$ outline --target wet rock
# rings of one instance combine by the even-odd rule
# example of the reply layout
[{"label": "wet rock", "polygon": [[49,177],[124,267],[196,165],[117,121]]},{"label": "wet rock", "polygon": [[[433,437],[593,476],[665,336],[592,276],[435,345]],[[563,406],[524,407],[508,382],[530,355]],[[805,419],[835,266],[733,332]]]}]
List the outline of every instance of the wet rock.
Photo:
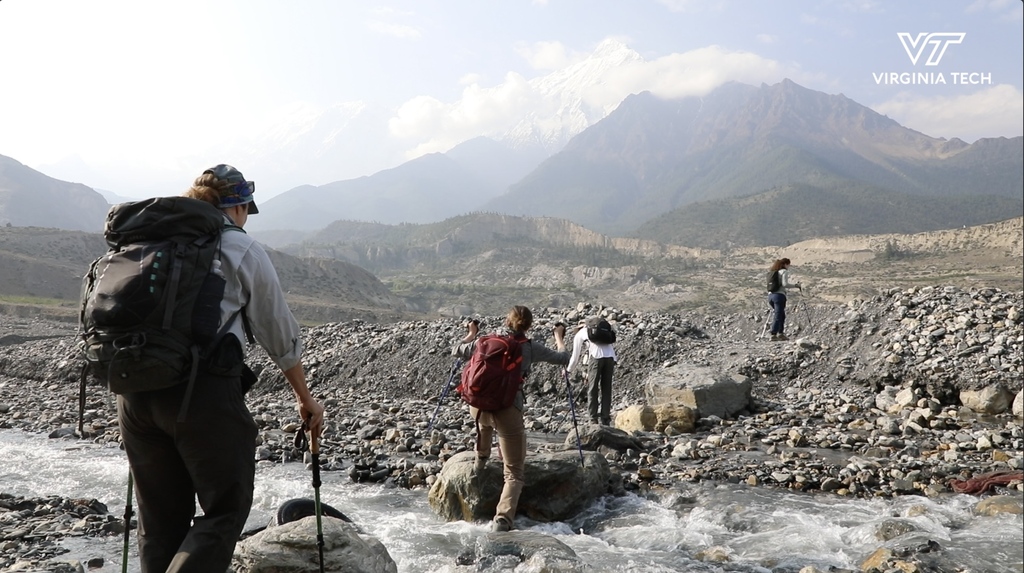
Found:
[{"label": "wet rock", "polygon": [[[319,561],[317,520],[314,515],[299,520],[268,528],[239,542],[232,559],[232,570],[238,573],[268,573],[284,571],[298,573],[319,571]],[[323,550],[324,570],[329,571],[360,573],[397,573],[397,565],[381,542],[352,523],[325,516],[321,521],[324,545]]]},{"label": "wet rock", "polygon": [[[580,511],[600,496],[610,493],[610,469],[604,457],[592,452],[585,452],[582,467],[578,452],[571,451],[528,456],[526,462],[526,484],[519,499],[518,512],[538,521],[551,521],[567,519]],[[462,452],[449,459],[429,491],[428,500],[431,507],[438,515],[447,520],[483,521],[493,518],[503,484],[502,465],[493,459],[479,472],[475,470],[475,452]]]}]

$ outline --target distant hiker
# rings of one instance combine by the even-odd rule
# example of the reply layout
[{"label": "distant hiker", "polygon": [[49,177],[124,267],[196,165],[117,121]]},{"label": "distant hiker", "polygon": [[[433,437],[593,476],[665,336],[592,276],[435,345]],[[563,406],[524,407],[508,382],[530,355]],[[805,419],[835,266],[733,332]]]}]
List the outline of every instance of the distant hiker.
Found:
[{"label": "distant hiker", "polygon": [[[525,483],[526,436],[523,417],[525,397],[520,386],[511,406],[491,411],[470,407],[470,414],[476,420],[478,428],[475,450],[477,455],[476,469],[481,472],[490,457],[493,433],[497,431],[500,451],[504,467],[504,484],[491,526],[493,531],[507,531],[512,528],[520,495]],[[565,326],[556,324],[553,332],[557,350],[550,349],[539,342],[529,340],[525,335],[532,325],[532,312],[524,306],[514,306],[507,315],[501,335],[514,337],[520,343],[517,348],[521,353],[520,371],[523,379],[528,378],[533,362],[544,362],[566,366],[571,358],[565,349],[564,338]],[[478,325],[472,321],[467,324],[467,335],[452,349],[452,355],[469,361],[477,347]]]},{"label": "distant hiker", "polygon": [[767,283],[768,297],[768,304],[772,308],[774,318],[771,324],[770,332],[772,341],[785,341],[789,339],[784,333],[786,314],[787,288],[794,287],[802,291],[802,286],[798,283],[792,282],[788,270],[791,264],[790,258],[783,258],[774,261],[769,270]]},{"label": "distant hiker", "polygon": [[[612,382],[616,360],[613,344],[615,340],[615,334],[609,322],[601,317],[592,317],[580,324],[573,340],[572,354],[568,367],[568,372],[573,372],[582,361],[586,366],[586,374],[589,402],[588,402],[590,418],[593,423],[607,426],[611,426],[611,404]],[[581,357],[584,344],[587,348],[587,354]]]},{"label": "distant hiker", "polygon": [[[182,412],[188,383],[162,389],[118,394],[117,407],[121,435],[134,479],[139,515],[139,552],[142,573],[226,571],[253,501],[257,427],[244,402],[243,375],[254,377],[245,365],[243,345],[247,329],[283,372],[296,398],[298,413],[314,436],[320,435],[325,409],[311,396],[300,359],[302,351],[299,327],[287,305],[275,271],[265,249],[242,230],[249,215],[259,213],[253,200],[254,184],[233,167],[221,164],[204,171],[184,196],[213,204],[223,212],[224,231],[220,234],[220,268],[227,282],[219,313],[221,328],[227,331],[208,359],[200,363],[186,412]],[[203,513],[196,517],[196,497]]]}]

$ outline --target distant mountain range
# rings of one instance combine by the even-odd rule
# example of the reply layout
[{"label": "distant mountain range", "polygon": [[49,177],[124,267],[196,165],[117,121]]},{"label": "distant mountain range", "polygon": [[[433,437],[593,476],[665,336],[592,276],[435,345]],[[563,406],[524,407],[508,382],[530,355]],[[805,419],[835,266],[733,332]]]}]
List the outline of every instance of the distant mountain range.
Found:
[{"label": "distant mountain range", "polygon": [[0,155],[0,225],[33,226],[86,231],[99,231],[103,229],[109,205],[102,195],[83,184],[60,181],[30,168],[11,158]]},{"label": "distant mountain range", "polygon": [[[663,101],[646,92],[629,97],[608,117],[586,130],[507,192],[483,205],[482,210],[521,215],[563,217],[597,231],[618,236],[641,235],[673,243],[679,238],[667,232],[655,235],[648,221],[669,214],[678,218],[692,204],[754,195],[788,185],[848,196],[851,208],[860,202],[855,195],[868,193],[875,201],[892,201],[904,207],[901,229],[892,232],[910,232],[976,222],[970,201],[964,201],[962,212],[935,222],[931,199],[961,197],[995,202],[1005,209],[999,219],[1021,214],[1024,179],[1024,137],[984,139],[969,145],[959,140],[935,139],[907,128],[843,96],[811,91],[787,80],[775,85],[755,87],[730,82],[705,96]],[[817,201],[821,215],[841,204],[830,200],[816,201],[811,191],[811,202],[771,205],[775,201],[792,199],[776,193],[761,200],[763,208],[812,210]],[[830,219],[842,219],[856,214],[829,212]],[[775,225],[787,225],[787,217],[775,219]],[[836,228],[835,233],[862,231]],[[917,196],[916,201],[906,201],[905,194]]]},{"label": "distant mountain range", "polygon": [[535,146],[517,150],[488,138],[476,138],[459,145],[446,153],[429,154],[371,176],[316,186],[299,187],[262,203],[260,216],[251,218],[247,226],[255,231],[281,229],[321,229],[338,220],[355,220],[390,223],[430,223],[473,209],[504,191],[527,174],[544,159]]},{"label": "distant mountain range", "polygon": [[477,139],[447,153],[426,157],[368,177],[291,191],[269,201],[268,215],[253,225],[254,230],[322,228],[331,220],[426,223],[473,211],[566,219],[603,234],[644,238],[672,244],[719,247],[735,244],[784,244],[809,237],[853,233],[909,233],[997,221],[1024,213],[1024,138],[992,138],[969,144],[957,139],[936,139],[909,129],[845,97],[808,90],[788,80],[775,85],[726,84],[705,96],[664,101],[646,92],[628,97],[616,110],[572,139],[567,146],[500,192],[508,177],[495,177],[492,169],[470,169],[487,163],[526,166],[538,158],[517,156],[506,146]]},{"label": "distant mountain range", "polygon": [[[250,219],[247,229],[278,247],[297,242],[337,221],[426,224],[478,212],[565,219],[608,236],[642,238],[664,243],[718,248],[738,245],[785,244],[811,237],[856,233],[908,233],[992,222],[1024,214],[1024,138],[991,138],[968,144],[957,139],[936,139],[907,128],[843,96],[813,91],[786,80],[774,85],[725,84],[705,96],[664,100],[647,93],[630,96],[603,119],[583,129],[594,116],[568,95],[561,112],[578,118],[579,133],[554,155],[547,156],[540,139],[553,146],[555,139],[534,132],[506,140],[474,138],[444,153],[430,154],[369,176],[316,186],[302,186],[260,203],[261,214]],[[0,223],[92,230],[101,230],[106,207],[101,196],[84,185],[59,182],[5,157],[0,163]],[[561,84],[571,96],[580,88],[566,86],[587,77],[585,66],[559,82],[548,77],[553,91]]]}]

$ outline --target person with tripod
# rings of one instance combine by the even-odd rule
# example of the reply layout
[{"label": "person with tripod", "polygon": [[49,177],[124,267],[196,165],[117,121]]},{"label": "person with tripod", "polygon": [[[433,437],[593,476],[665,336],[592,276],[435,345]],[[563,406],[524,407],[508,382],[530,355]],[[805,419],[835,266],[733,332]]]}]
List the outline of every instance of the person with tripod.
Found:
[{"label": "person with tripod", "polygon": [[771,341],[785,341],[789,339],[784,333],[786,316],[787,292],[788,288],[794,287],[802,291],[800,283],[793,282],[789,273],[791,262],[787,257],[774,261],[769,270],[767,283],[768,287],[768,303],[773,312],[773,320],[771,324]]},{"label": "person with tripod", "polygon": [[[492,531],[501,532],[512,529],[520,495],[525,483],[526,434],[523,416],[525,397],[521,388],[516,394],[513,405],[502,409],[494,410],[483,410],[470,406],[470,415],[476,420],[478,431],[476,441],[476,471],[483,470],[491,454],[492,436],[497,432],[504,469],[504,484],[491,525]],[[556,349],[550,349],[543,344],[526,338],[526,333],[532,326],[532,313],[528,307],[516,305],[510,310],[505,320],[503,334],[514,337],[521,342],[521,373],[524,380],[529,376],[533,362],[544,362],[566,366],[571,358],[564,344],[565,326],[559,323],[554,328],[553,333]],[[467,335],[452,349],[452,355],[464,360],[469,360],[477,346],[479,329],[476,321],[469,321],[467,325]]]}]

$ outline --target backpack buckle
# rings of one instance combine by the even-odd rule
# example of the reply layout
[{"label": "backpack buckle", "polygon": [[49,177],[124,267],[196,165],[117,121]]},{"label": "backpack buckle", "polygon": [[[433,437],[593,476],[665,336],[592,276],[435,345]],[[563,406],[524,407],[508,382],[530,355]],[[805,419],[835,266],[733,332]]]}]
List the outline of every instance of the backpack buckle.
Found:
[{"label": "backpack buckle", "polygon": [[145,346],[146,342],[146,338],[145,333],[133,333],[114,339],[111,343],[116,352],[120,352],[126,350],[138,350]]}]

